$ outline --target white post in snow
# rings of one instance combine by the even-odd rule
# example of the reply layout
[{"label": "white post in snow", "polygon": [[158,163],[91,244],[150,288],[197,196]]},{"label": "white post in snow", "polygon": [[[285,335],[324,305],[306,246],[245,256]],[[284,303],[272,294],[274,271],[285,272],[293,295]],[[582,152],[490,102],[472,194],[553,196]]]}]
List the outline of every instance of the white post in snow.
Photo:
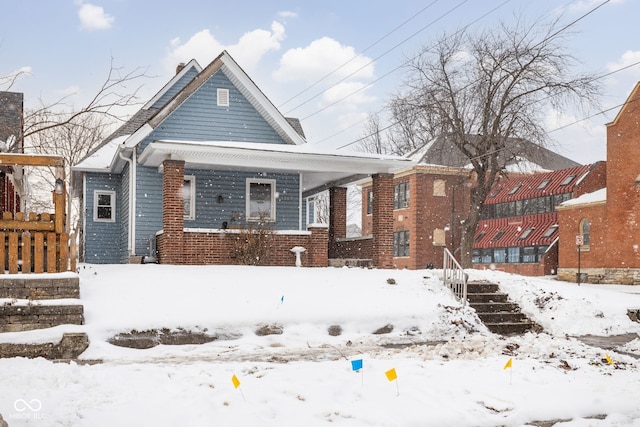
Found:
[{"label": "white post in snow", "polygon": [[300,246],[296,246],[289,250],[294,253],[296,256],[295,266],[297,267],[301,267],[302,266],[301,257],[301,253],[306,251],[306,248]]}]

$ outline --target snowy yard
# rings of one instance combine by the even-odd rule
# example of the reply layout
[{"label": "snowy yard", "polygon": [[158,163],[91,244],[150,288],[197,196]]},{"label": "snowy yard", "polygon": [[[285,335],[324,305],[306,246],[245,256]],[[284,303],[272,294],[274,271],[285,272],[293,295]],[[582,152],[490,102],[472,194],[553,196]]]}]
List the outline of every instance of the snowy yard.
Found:
[{"label": "snowy yard", "polygon": [[[566,283],[549,278],[531,278],[490,271],[470,271],[471,278],[495,281],[520,305],[525,313],[544,328],[544,333],[505,338],[488,332],[469,307],[462,307],[441,284],[438,270],[415,271],[218,266],[181,267],[158,265],[81,265],[81,298],[85,308],[85,326],[63,326],[48,330],[0,334],[1,342],[41,342],[60,339],[63,332],[88,332],[91,345],[81,358],[103,362],[90,365],[55,363],[41,359],[1,359],[0,412],[11,426],[370,426],[526,426],[538,421],[565,420],[557,426],[640,426],[640,323],[630,321],[625,310],[640,307],[640,288]],[[107,341],[120,333],[164,328],[200,332],[220,337],[211,343],[196,345],[160,345],[145,350],[119,347]],[[626,334],[628,343],[611,350],[585,345],[575,336],[610,336]],[[254,331],[264,324],[282,326],[283,334],[259,336]],[[390,334],[372,334],[380,328],[393,325]],[[330,336],[327,329],[341,327],[341,335]],[[385,374],[394,368],[398,378],[390,381]],[[362,360],[362,369],[354,371],[352,362]],[[511,358],[512,368],[503,369]]]}]

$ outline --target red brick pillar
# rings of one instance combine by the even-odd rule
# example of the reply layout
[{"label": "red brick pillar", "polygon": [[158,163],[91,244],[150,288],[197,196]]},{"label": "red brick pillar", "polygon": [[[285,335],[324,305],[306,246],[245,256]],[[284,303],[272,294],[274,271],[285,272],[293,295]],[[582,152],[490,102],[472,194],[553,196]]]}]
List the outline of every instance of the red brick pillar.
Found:
[{"label": "red brick pillar", "polygon": [[336,253],[335,243],[336,239],[345,238],[347,230],[347,188],[341,187],[332,187],[329,191],[330,200],[329,223],[328,240],[329,238],[329,258],[335,258],[335,251]]},{"label": "red brick pillar", "polygon": [[308,259],[310,263],[310,267],[328,267],[328,229],[324,226],[318,226],[316,227],[308,227],[308,231],[311,232],[309,249],[307,248]]},{"label": "red brick pillar", "polygon": [[374,267],[383,268],[393,268],[393,174],[377,174],[372,176],[373,180],[372,188],[374,196],[373,201],[372,224],[372,254]]},{"label": "red brick pillar", "polygon": [[163,163],[163,185],[162,216],[163,234],[161,251],[159,255],[161,264],[182,264],[185,262],[184,255],[184,215],[183,194],[182,194],[184,182],[184,161],[165,160]]}]

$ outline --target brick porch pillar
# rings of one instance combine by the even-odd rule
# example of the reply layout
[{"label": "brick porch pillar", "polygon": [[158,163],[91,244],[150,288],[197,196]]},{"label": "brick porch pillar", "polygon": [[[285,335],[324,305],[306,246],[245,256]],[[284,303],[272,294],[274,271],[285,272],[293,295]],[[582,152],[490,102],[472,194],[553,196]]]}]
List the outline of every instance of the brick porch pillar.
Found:
[{"label": "brick porch pillar", "polygon": [[373,181],[372,186],[373,193],[372,230],[372,261],[374,267],[383,268],[393,268],[393,174],[376,174],[372,176]]},{"label": "brick porch pillar", "polygon": [[183,194],[182,194],[184,182],[184,161],[166,160],[163,163],[163,189],[162,208],[163,242],[159,256],[161,264],[183,264],[185,260],[184,257],[184,215]]},{"label": "brick porch pillar", "polygon": [[328,229],[324,226],[320,225],[307,228],[311,232],[309,249],[307,248],[308,259],[310,263],[310,267],[328,267]]},{"label": "brick porch pillar", "polygon": [[347,188],[341,187],[332,187],[329,191],[330,200],[329,221],[329,258],[335,258],[335,240],[341,238],[345,238],[347,231]]}]

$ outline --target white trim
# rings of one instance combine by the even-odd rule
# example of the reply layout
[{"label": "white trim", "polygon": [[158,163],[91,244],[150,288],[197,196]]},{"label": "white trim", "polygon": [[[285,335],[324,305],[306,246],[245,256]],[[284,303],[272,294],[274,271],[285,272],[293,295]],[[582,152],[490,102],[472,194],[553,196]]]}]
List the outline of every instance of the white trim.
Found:
[{"label": "white trim", "polygon": [[151,107],[156,102],[167,92],[188,72],[194,67],[198,75],[202,70],[202,68],[194,58],[184,66],[180,72],[176,73],[172,79],[167,83],[163,87],[160,91],[143,106],[142,109],[147,109]]},{"label": "white trim", "polygon": [[189,203],[189,214],[184,216],[184,220],[196,220],[195,203],[195,195],[196,179],[195,175],[184,175],[184,181],[190,181],[189,198],[190,196]]},{"label": "white trim", "polygon": [[[115,222],[116,212],[116,192],[109,190],[94,190],[93,209],[93,222]],[[110,205],[111,209],[111,218],[108,219],[98,218],[98,197],[100,194],[104,195],[108,195],[111,197],[111,201]]]},{"label": "white trim", "polygon": [[[208,233],[231,234],[239,234],[247,231],[243,229],[231,229],[209,228],[183,228],[183,232],[188,233]],[[306,236],[313,234],[309,231],[295,230],[273,230],[272,233],[278,235]],[[159,230],[156,234],[157,235],[163,234],[163,230]]]},{"label": "white trim", "polygon": [[245,210],[245,216],[247,221],[258,221],[262,218],[256,217],[250,217],[251,207],[251,203],[250,190],[251,184],[267,184],[271,186],[270,197],[270,208],[269,217],[265,220],[272,221],[276,221],[276,179],[246,178],[246,188],[245,197],[246,203]]}]

